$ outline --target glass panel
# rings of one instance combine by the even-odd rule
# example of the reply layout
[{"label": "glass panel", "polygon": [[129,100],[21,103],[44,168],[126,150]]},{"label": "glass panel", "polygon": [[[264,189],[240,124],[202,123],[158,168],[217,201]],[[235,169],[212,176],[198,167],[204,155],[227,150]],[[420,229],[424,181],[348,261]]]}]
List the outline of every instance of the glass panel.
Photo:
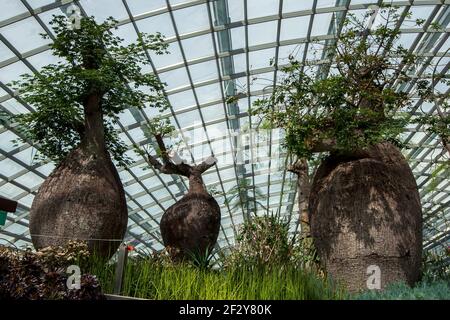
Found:
[{"label": "glass panel", "polygon": [[171,90],[172,89],[189,85],[189,81],[187,73],[185,68],[184,67],[176,69],[160,74],[161,81],[167,83],[167,90]]},{"label": "glass panel", "polygon": [[14,98],[12,98],[2,103],[3,107],[7,110],[13,114],[17,114],[30,112],[25,107]]},{"label": "glass panel", "polygon": [[206,5],[202,4],[174,11],[173,13],[176,23],[180,35],[196,31],[205,30],[210,28],[210,26],[207,9]]},{"label": "glass panel", "polygon": [[142,13],[166,7],[166,1],[164,0],[150,0],[152,1],[144,0],[127,0],[127,3],[130,10],[134,16],[135,16]]},{"label": "glass panel", "polygon": [[332,13],[326,13],[324,14],[319,14],[315,15],[313,25],[311,32],[311,36],[315,36],[324,35],[328,34],[328,30],[331,22],[332,17]]},{"label": "glass panel", "polygon": [[7,1],[2,1],[2,10],[0,10],[0,21],[6,20],[7,19],[18,15],[24,13],[28,11],[26,7],[22,4],[20,0],[9,0]]},{"label": "glass panel", "polygon": [[42,38],[39,34],[41,33],[45,33],[44,29],[38,23],[35,18],[31,17],[4,27],[0,29],[3,36],[21,53],[23,53],[44,45],[50,43],[50,41]]},{"label": "glass panel", "polygon": [[223,105],[221,104],[215,104],[215,105],[204,107],[201,110],[204,118],[206,122],[207,122],[218,119],[224,118],[225,115]]},{"label": "glass panel", "polygon": [[332,7],[334,7],[336,5],[337,1],[335,0],[318,0],[317,3],[317,8]]},{"label": "glass panel", "polygon": [[244,1],[240,0],[228,0],[228,8],[230,20],[230,22],[240,21],[244,20]]},{"label": "glass panel", "polygon": [[181,92],[169,95],[169,100],[171,104],[175,111],[176,111],[183,108],[193,106],[196,104],[194,95],[192,90],[186,90]]},{"label": "glass panel", "polygon": [[301,16],[303,17],[298,17],[286,19],[283,19],[281,23],[281,29],[280,40],[284,40],[301,38],[305,38],[307,35],[310,17],[308,16]]},{"label": "glass panel", "polygon": [[250,25],[248,27],[248,37],[249,45],[252,46],[276,41],[277,27],[277,21],[270,21],[272,22],[261,23]]},{"label": "glass panel", "polygon": [[298,11],[311,10],[312,8],[313,0],[301,0],[303,1],[295,0],[284,0],[283,3],[283,12],[291,12]]},{"label": "glass panel", "polygon": [[26,0],[29,5],[34,9],[42,7],[50,4],[56,2],[53,0]]},{"label": "glass panel", "polygon": [[0,69],[0,81],[4,84],[8,84],[12,81],[17,80],[20,76],[21,75],[27,73],[31,74],[32,72],[23,62],[19,61],[18,62],[11,64]]},{"label": "glass panel", "polygon": [[215,79],[218,77],[217,70],[217,65],[216,61],[210,61],[206,62],[192,65],[188,66],[191,74],[192,80],[195,83],[213,79]]},{"label": "glass panel", "polygon": [[12,58],[15,56],[13,52],[1,41],[0,42],[0,61],[4,61],[8,59]]},{"label": "glass panel", "polygon": [[175,37],[175,32],[173,26],[169,13],[165,13],[159,15],[150,17],[145,19],[136,21],[136,23],[140,31],[151,34],[156,34],[154,33],[159,32],[167,38]]},{"label": "glass panel", "polygon": [[210,56],[214,56],[214,49],[212,39],[210,34],[206,35],[200,36],[183,40],[181,42],[187,60],[191,60],[202,57]]},{"label": "glass panel", "polygon": [[13,176],[24,169],[23,167],[18,164],[18,163],[13,161],[10,159],[5,159],[1,161],[0,162],[0,174],[1,174],[7,177],[11,177]]},{"label": "glass panel", "polygon": [[249,61],[250,67],[249,65],[250,70],[253,70],[266,67],[270,67],[270,62],[275,56],[275,50],[276,49],[273,48],[269,49],[261,50],[250,52],[249,55]]},{"label": "glass panel", "polygon": [[124,40],[121,43],[121,45],[126,46],[133,43],[136,43],[137,39],[138,38],[135,30],[132,24],[130,23],[120,26],[116,29],[112,30],[114,35],[119,37]]},{"label": "glass panel", "polygon": [[279,6],[279,1],[277,0],[265,0],[262,6],[261,0],[247,0],[248,19],[278,14]]},{"label": "glass panel", "polygon": [[183,128],[197,124],[201,124],[200,117],[198,110],[195,110],[187,112],[177,115],[177,116],[180,126]]},{"label": "glass panel", "polygon": [[202,104],[213,101],[218,100],[222,98],[220,85],[218,83],[214,84],[200,87],[195,89],[200,104]]},{"label": "glass panel", "polygon": [[55,64],[59,62],[63,62],[66,61],[59,57],[53,56],[50,50],[48,50],[39,54],[29,57],[28,60],[37,71],[41,71],[42,67],[46,66],[50,64]]},{"label": "glass panel", "polygon": [[168,48],[169,54],[158,55],[153,53],[154,52],[150,52],[150,54],[152,61],[157,69],[159,69],[172,65],[182,62],[183,60],[179,47],[178,43],[170,43],[169,47]]},{"label": "glass panel", "polygon": [[83,8],[89,16],[94,16],[96,21],[100,23],[104,21],[111,16],[117,20],[122,20],[129,17],[121,0],[98,0],[94,1],[88,0],[80,0],[80,4],[81,4]]}]

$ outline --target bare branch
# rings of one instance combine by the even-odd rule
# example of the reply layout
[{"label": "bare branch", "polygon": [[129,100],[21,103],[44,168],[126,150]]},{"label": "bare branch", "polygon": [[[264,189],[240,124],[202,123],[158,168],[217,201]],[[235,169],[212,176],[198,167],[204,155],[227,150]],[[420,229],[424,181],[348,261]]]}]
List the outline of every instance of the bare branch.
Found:
[{"label": "bare branch", "polygon": [[154,136],[155,138],[161,153],[161,156],[163,160],[164,164],[166,164],[170,163],[170,159],[168,155],[167,149],[164,143],[163,138],[161,134],[154,134]]},{"label": "bare branch", "polygon": [[148,151],[143,148],[146,154],[148,161],[155,169],[160,170],[161,170],[162,166],[162,165],[157,159],[157,158],[151,155],[150,154]]},{"label": "bare branch", "polygon": [[200,164],[194,167],[194,170],[196,170],[200,172],[201,173],[205,172],[207,170],[216,164],[217,160],[212,156],[208,158]]},{"label": "bare branch", "polygon": [[190,173],[191,175],[192,168],[190,165],[183,163],[177,165],[169,161],[169,162],[164,163],[164,166],[159,160],[158,162],[157,158],[149,154],[149,153],[146,149],[145,151],[148,161],[152,166],[154,168],[160,172],[166,174],[174,174],[189,177]]}]

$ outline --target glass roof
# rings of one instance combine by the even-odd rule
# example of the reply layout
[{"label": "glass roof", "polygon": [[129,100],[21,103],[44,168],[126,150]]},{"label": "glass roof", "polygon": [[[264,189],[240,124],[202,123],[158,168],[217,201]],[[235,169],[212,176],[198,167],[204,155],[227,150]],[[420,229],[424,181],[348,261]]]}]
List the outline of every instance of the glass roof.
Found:
[{"label": "glass roof", "polygon": [[[238,225],[243,222],[244,209],[232,210],[225,200],[230,189],[244,179],[249,180],[247,194],[258,214],[264,212],[263,206],[289,218],[292,233],[299,229],[295,176],[284,169],[288,159],[280,144],[282,137],[280,132],[255,133],[246,129],[255,127],[258,120],[248,114],[249,107],[256,98],[270,91],[274,83],[281,75],[277,68],[287,64],[291,54],[301,61],[319,61],[322,57],[313,54],[311,39],[329,41],[338,36],[342,21],[350,11],[360,16],[372,5],[382,1],[356,0],[137,0],[10,0],[0,2],[0,112],[14,114],[34,111],[7,85],[24,73],[39,72],[41,67],[58,60],[50,54],[48,45],[53,36],[49,23],[53,14],[64,14],[71,3],[77,5],[83,15],[93,15],[100,22],[110,16],[118,20],[120,26],[116,33],[128,43],[135,41],[138,32],[161,32],[166,38],[171,54],[160,56],[150,54],[151,66],[146,72],[153,72],[167,84],[166,95],[171,107],[165,114],[184,138],[183,156],[198,163],[213,152],[219,163],[205,173],[204,179],[208,189],[217,192],[216,198],[221,206],[222,220],[218,246],[222,248],[232,245]],[[130,149],[132,144],[146,145],[151,140],[141,128],[145,116],[155,116],[155,110],[145,108],[141,110],[128,110],[120,115],[119,129],[122,138],[130,147],[129,155],[136,161],[128,169],[118,169],[125,189],[129,213],[128,231],[125,240],[148,252],[163,248],[158,224],[163,212],[186,192],[187,181],[177,176],[160,175],[152,169],[145,170],[147,163]],[[449,159],[438,137],[425,133],[421,126],[409,126],[402,137],[411,145],[404,151],[417,180],[423,205],[425,249],[431,249],[442,243],[450,243],[450,180],[447,172],[435,172],[438,166]],[[21,136],[16,124],[7,123],[0,127],[0,195],[20,202],[18,212],[8,215],[6,225],[0,230],[0,243],[5,240],[21,246],[29,245],[28,214],[33,198],[40,185],[54,168],[53,164],[34,159],[37,150],[29,143],[16,145],[11,141]],[[400,6],[404,19],[408,11],[412,10],[412,17],[402,20],[400,44],[423,58],[414,72],[418,78],[430,76],[429,67],[438,64],[438,73],[448,74],[450,63],[450,0],[410,0],[388,2]],[[413,100],[415,112],[436,112],[436,105],[424,103],[417,96]],[[239,101],[227,102],[226,97],[240,92]],[[410,20],[426,19],[422,27],[414,27]],[[435,88],[443,93],[449,94],[449,87],[441,84]],[[50,40],[42,40],[40,33],[50,33]],[[431,24],[441,25],[440,31],[431,30]],[[413,85],[401,90],[412,90]],[[273,58],[275,65],[268,63]]]}]

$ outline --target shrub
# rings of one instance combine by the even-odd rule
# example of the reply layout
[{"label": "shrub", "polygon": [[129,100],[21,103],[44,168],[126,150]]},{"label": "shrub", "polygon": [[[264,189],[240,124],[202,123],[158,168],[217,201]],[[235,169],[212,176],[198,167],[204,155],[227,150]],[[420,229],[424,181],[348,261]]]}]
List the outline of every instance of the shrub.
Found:
[{"label": "shrub", "polygon": [[22,251],[0,246],[0,299],[41,300],[95,300],[104,299],[99,283],[94,275],[82,274],[80,280],[81,289],[68,289],[67,282],[69,275],[66,271],[68,266],[73,265],[78,265],[86,263],[89,257],[88,246],[84,243],[73,241],[69,241],[65,246],[57,247],[47,247],[37,252],[33,252],[29,249]]},{"label": "shrub", "polygon": [[422,267],[423,273],[423,281],[432,282],[442,280],[446,281],[450,284],[450,265],[448,260],[450,257],[450,252],[449,247],[446,247],[439,251],[428,251],[424,254]]},{"label": "shrub", "polygon": [[402,282],[393,284],[391,285],[383,291],[372,291],[364,292],[355,298],[359,300],[444,300],[450,300],[450,286],[448,282],[441,280],[434,282],[430,282],[424,281],[420,283],[413,288]]},{"label": "shrub", "polygon": [[318,259],[310,238],[301,239],[297,237],[290,238],[289,233],[289,223],[278,216],[274,215],[267,215],[259,217],[255,217],[246,221],[241,227],[236,238],[236,246],[230,249],[230,255],[222,257],[225,268],[236,267],[245,267],[251,269],[263,267],[267,269],[273,267],[278,268],[286,265],[290,265],[294,267],[318,270]]},{"label": "shrub", "polygon": [[288,236],[288,224],[277,217],[266,215],[268,216],[256,217],[248,220],[241,226],[240,231],[236,238],[236,246],[231,249],[231,253],[226,257],[224,263],[225,267],[235,266],[244,267],[244,266],[252,268],[254,267],[267,266],[274,264],[284,264],[290,259],[291,249]]}]

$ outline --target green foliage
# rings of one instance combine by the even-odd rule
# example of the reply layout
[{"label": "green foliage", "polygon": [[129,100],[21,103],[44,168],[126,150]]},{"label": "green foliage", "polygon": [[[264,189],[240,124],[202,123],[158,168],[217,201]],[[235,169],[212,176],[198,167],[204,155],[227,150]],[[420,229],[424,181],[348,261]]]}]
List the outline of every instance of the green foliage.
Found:
[{"label": "green foliage", "polygon": [[[300,244],[296,246],[289,242],[288,233],[288,225],[275,216],[266,216],[253,219],[245,224],[242,229],[238,242],[242,245],[232,248],[227,256],[223,250],[217,252],[211,251],[201,255],[193,255],[193,260],[174,263],[170,257],[170,248],[146,257],[130,257],[126,267],[123,288],[123,295],[151,299],[304,299],[342,299],[347,297],[346,293],[325,277],[323,273],[307,264],[301,264],[297,262],[307,260],[304,255],[300,257]],[[114,265],[100,260],[93,260],[87,271],[97,275],[100,280],[105,293],[113,292]],[[218,263],[213,265],[211,258],[216,254],[219,258]]]},{"label": "green foliage", "polygon": [[[450,143],[450,105],[448,101],[444,101],[441,105],[442,111],[438,117],[434,114],[425,114],[421,116],[417,117],[417,122],[425,127],[425,128],[429,133],[438,135],[444,143]],[[427,93],[429,96],[428,101],[433,102],[432,93]]]},{"label": "green foliage", "polygon": [[[322,48],[328,61],[319,66],[319,71],[330,70],[329,75],[316,77],[317,67],[302,63],[289,56],[290,64],[281,70],[286,76],[277,84],[273,93],[255,102],[253,113],[261,116],[264,120],[264,125],[284,129],[286,134],[285,145],[289,151],[298,156],[310,159],[315,152],[328,151],[345,154],[384,141],[390,141],[401,146],[398,137],[410,119],[404,112],[410,107],[410,100],[406,92],[393,90],[391,86],[397,79],[402,85],[412,79],[406,68],[399,68],[415,62],[419,59],[397,43],[400,33],[396,26],[400,18],[398,9],[386,6],[380,9],[379,13],[386,22],[370,29],[365,27],[369,14],[360,20],[351,14],[346,18],[342,32],[336,42],[332,46]],[[429,88],[429,84],[425,79],[422,83],[424,88]]]},{"label": "green foliage", "polygon": [[354,297],[355,299],[370,300],[426,300],[443,299],[450,300],[450,265],[447,263],[450,256],[450,251],[449,247],[445,246],[439,251],[425,251],[422,263],[422,280],[412,288],[406,284],[402,282],[392,284],[382,291],[367,291]]},{"label": "green foliage", "polygon": [[396,283],[391,285],[383,291],[376,291],[374,290],[363,293],[355,297],[355,299],[362,300],[450,300],[450,286],[448,281],[442,281],[430,282],[421,282],[413,288],[404,283]]},{"label": "green foliage", "polygon": [[[229,206],[231,211],[241,210],[240,209],[244,210],[245,214],[249,217],[251,212],[255,212],[258,206],[267,211],[267,208],[263,205],[262,201],[268,197],[260,189],[252,185],[248,178],[239,180],[237,185],[233,187],[226,192],[225,205]],[[253,207],[256,205],[256,208]]]},{"label": "green foliage", "polygon": [[231,250],[230,254],[223,257],[222,261],[225,268],[245,268],[250,270],[265,269],[288,267],[294,267],[309,270],[313,270],[319,274],[323,273],[318,267],[318,257],[313,247],[310,242],[311,239],[290,238],[289,233],[289,223],[275,215],[263,215],[265,216],[251,218],[243,223],[236,238],[236,245]]},{"label": "green foliage", "polygon": [[289,226],[287,222],[283,221],[277,216],[266,215],[264,216],[251,218],[243,223],[236,238],[236,246],[230,255],[225,259],[224,263],[225,267],[230,266],[237,266],[250,269],[264,267],[279,266],[288,262],[290,258],[291,250],[288,234],[288,230]]},{"label": "green foliage", "polygon": [[20,251],[0,246],[0,299],[29,300],[99,300],[104,299],[99,283],[96,277],[85,273],[80,275],[80,282],[81,288],[78,290],[69,290],[66,285],[68,278],[66,271],[68,266],[73,265],[86,264],[89,258],[89,254],[86,243],[70,241],[65,246],[59,247],[48,247],[35,253],[28,249],[24,251]]},{"label": "green foliage", "polygon": [[188,254],[190,258],[190,263],[194,265],[194,266],[204,270],[210,269],[213,267],[213,263],[212,259],[215,253],[211,248],[207,248],[204,252],[200,250],[188,252]]},{"label": "green foliage", "polygon": [[450,166],[449,162],[444,162],[440,164],[436,166],[436,167],[432,172],[430,178],[431,178],[429,183],[426,188],[427,192],[435,191],[436,188],[442,181],[450,178]]},{"label": "green foliage", "polygon": [[147,58],[146,51],[151,50],[158,54],[165,54],[167,46],[163,41],[163,37],[158,33],[154,35],[139,34],[137,42],[126,46],[121,45],[122,39],[113,35],[113,30],[118,22],[111,18],[98,25],[92,17],[81,18],[81,27],[77,29],[67,28],[66,16],[55,16],[51,22],[56,38],[51,45],[52,54],[61,58],[61,62],[43,67],[39,74],[29,75],[22,75],[21,80],[13,82],[15,89],[20,91],[21,98],[35,108],[36,112],[18,115],[14,119],[24,127],[24,138],[38,144],[42,155],[55,161],[59,162],[82,141],[86,134],[85,121],[85,107],[89,96],[94,93],[99,95],[107,148],[118,163],[124,165],[130,161],[123,155],[127,148],[119,138],[113,127],[118,121],[118,114],[127,108],[142,108],[144,105],[157,108],[161,111],[167,108],[167,102],[163,94],[164,86],[153,73],[142,74],[142,67],[150,63]]},{"label": "green foliage", "polygon": [[[298,269],[293,266],[282,268],[251,270],[236,267],[220,270],[202,269],[186,263],[170,264],[161,262],[159,258],[134,258],[130,259],[125,270],[123,290],[123,295],[141,298],[171,300],[226,300],[263,299],[267,300],[336,299],[343,299],[346,295],[342,290],[338,290],[331,282],[320,277],[314,273]],[[112,292],[113,277],[110,276],[115,266],[102,264],[95,269],[100,271],[97,275],[106,293]]]},{"label": "green foliage", "polygon": [[170,123],[170,119],[166,118],[162,118],[159,116],[155,116],[150,120],[144,128],[149,133],[153,135],[157,135],[158,134],[164,137],[165,136],[169,136],[173,134],[175,129],[175,127]]},{"label": "green foliage", "polygon": [[450,266],[449,262],[450,256],[450,246],[446,245],[439,251],[427,251],[424,253],[422,267],[422,279],[426,282],[445,281],[450,284]]}]

